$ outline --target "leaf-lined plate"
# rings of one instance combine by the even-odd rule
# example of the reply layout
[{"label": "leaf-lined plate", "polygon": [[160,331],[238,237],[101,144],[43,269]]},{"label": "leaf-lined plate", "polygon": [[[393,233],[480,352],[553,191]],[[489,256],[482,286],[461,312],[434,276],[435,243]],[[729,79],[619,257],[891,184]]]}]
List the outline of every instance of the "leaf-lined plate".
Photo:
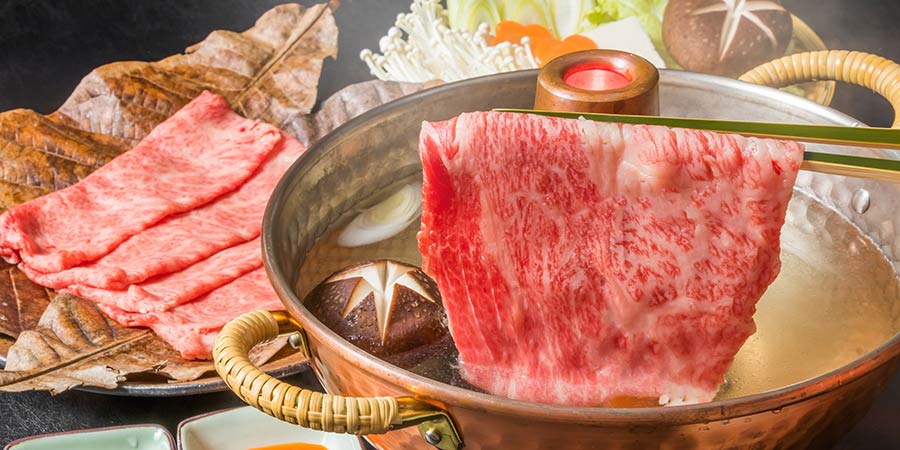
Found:
[{"label": "leaf-lined plate", "polygon": [[[0,113],[0,210],[75,183],[122,152],[128,150],[157,125],[205,89],[225,96],[234,110],[246,117],[278,125],[307,145],[350,118],[384,102],[418,90],[420,86],[376,81],[347,87],[324,102],[318,113],[310,114],[316,99],[318,81],[324,59],[337,54],[337,29],[329,7],[323,4],[308,8],[288,3],[274,8],[261,16],[253,27],[242,33],[218,30],[183,53],[155,62],[119,62],[99,67],[85,77],[58,111],[45,116],[29,110],[14,110]],[[0,264],[0,362],[9,362],[7,370],[0,372],[0,391],[43,389],[60,392],[73,387],[123,395],[158,396],[196,394],[225,388],[209,361],[187,361],[148,329],[122,327],[104,315],[92,303],[76,297],[58,295],[31,282],[13,266]],[[306,361],[282,342],[256,350],[258,361],[270,361],[261,367],[276,376],[292,374],[306,367]]]}]

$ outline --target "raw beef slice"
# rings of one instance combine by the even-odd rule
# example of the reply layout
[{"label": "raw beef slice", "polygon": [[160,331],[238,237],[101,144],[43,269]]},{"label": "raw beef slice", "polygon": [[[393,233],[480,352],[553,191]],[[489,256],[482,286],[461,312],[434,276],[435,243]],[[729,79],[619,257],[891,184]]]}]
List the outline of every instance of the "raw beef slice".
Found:
[{"label": "raw beef slice", "polygon": [[73,294],[100,304],[111,305],[126,311],[142,313],[164,311],[181,304],[187,303],[263,265],[259,238],[257,238],[221,251],[183,270],[155,277],[139,284],[131,285],[125,290],[110,290],[78,285],[72,285],[61,292]]},{"label": "raw beef slice", "polygon": [[272,310],[283,308],[269,281],[263,267],[246,274],[192,302],[181,305],[167,311],[147,313],[135,313],[124,311],[113,306],[98,304],[100,308],[116,321],[127,326],[147,326],[181,353],[183,357],[190,359],[210,359],[212,348],[216,335],[226,323],[244,313],[259,309]]},{"label": "raw beef slice", "polygon": [[268,158],[245,184],[239,188],[197,209],[169,217],[157,224],[127,239],[108,254],[95,261],[53,273],[38,272],[26,265],[19,266],[30,279],[43,286],[55,289],[63,289],[75,285],[113,290],[121,290],[155,276],[179,271],[231,246],[259,237],[263,212],[275,186],[289,166],[301,155],[306,148],[292,136],[282,133],[282,140]]},{"label": "raw beef slice", "polygon": [[425,271],[435,278],[441,292],[465,379],[496,395],[539,402],[596,406],[618,397],[658,398],[663,405],[712,400],[739,347],[756,329],[752,318],[756,303],[780,270],[779,238],[793,184],[801,162],[803,147],[793,143],[662,127],[624,125],[506,113],[472,113],[443,123],[424,123],[419,141],[424,172],[423,211],[419,245]]},{"label": "raw beef slice", "polygon": [[45,273],[57,272],[106,255],[118,244],[169,215],[193,209],[244,184],[281,140],[281,132],[274,127],[243,118],[231,111],[223,98],[208,92],[204,92],[156,128],[134,148],[111,161],[75,185],[19,205],[0,216],[0,254],[9,262],[23,262],[34,270]]}]

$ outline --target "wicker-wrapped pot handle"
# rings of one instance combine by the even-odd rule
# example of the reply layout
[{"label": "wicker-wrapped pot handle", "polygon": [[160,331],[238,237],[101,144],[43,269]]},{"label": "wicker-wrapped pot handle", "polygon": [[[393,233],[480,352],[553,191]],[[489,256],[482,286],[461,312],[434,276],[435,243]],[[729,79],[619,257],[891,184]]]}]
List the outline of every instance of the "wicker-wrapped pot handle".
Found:
[{"label": "wicker-wrapped pot handle", "polygon": [[900,128],[900,65],[883,57],[862,52],[841,50],[825,50],[794,54],[769,62],[749,71],[740,77],[740,80],[773,87],[783,87],[808,81],[832,80],[845,82],[869,88],[885,97],[893,107],[895,113],[893,128]]},{"label": "wicker-wrapped pot handle", "polygon": [[346,397],[307,390],[285,383],[262,372],[248,358],[249,350],[256,345],[275,338],[283,331],[303,332],[287,312],[254,311],[245,314],[228,323],[217,336],[213,350],[213,358],[216,370],[230,389],[248,404],[279,419],[305,427],[324,431],[361,435],[386,433],[392,429],[418,425],[420,432],[429,443],[441,449],[459,449],[463,445],[448,414],[430,404],[411,397]]},{"label": "wicker-wrapped pot handle", "polygon": [[247,403],[270,414],[279,419],[313,429],[356,434],[378,434],[387,432],[393,424],[399,424],[398,405],[394,397],[353,398],[330,395],[290,386],[264,373],[255,367],[248,357],[248,353],[253,346],[273,339],[279,335],[279,325],[274,315],[266,311],[254,311],[239,317],[225,326],[217,338],[213,353],[216,369],[227,385]]}]

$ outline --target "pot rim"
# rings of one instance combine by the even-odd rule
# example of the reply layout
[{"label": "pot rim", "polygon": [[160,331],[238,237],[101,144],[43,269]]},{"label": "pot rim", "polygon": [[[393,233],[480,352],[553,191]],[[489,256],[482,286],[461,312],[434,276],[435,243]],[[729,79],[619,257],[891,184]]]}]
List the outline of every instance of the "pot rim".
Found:
[{"label": "pot rim", "polygon": [[[354,346],[324,325],[306,309],[287,281],[285,274],[275,263],[272,223],[280,216],[292,181],[321,158],[326,147],[339,144],[348,132],[385,112],[413,104],[435,95],[480,84],[527,77],[537,80],[537,69],[484,76],[446,84],[405,96],[372,109],[346,122],[312,145],[288,170],[279,182],[266,208],[262,229],[263,260],[269,279],[282,302],[319,345],[327,345],[359,370],[377,373],[412,392],[415,396],[443,405],[490,411],[495,414],[532,417],[537,413],[547,421],[564,422],[619,424],[685,424],[730,419],[782,408],[829,392],[851,383],[900,355],[900,332],[878,347],[846,365],[804,381],[754,395],[689,405],[634,408],[589,407],[546,404],[511,399],[478,392],[435,381],[390,364]],[[708,74],[662,69],[660,73],[660,84],[689,87],[712,86],[744,92],[750,97],[782,103],[826,121],[847,126],[866,126],[859,121],[843,113],[800,97],[775,89]],[[318,376],[318,364],[312,364]],[[386,394],[373,391],[372,396]]]}]

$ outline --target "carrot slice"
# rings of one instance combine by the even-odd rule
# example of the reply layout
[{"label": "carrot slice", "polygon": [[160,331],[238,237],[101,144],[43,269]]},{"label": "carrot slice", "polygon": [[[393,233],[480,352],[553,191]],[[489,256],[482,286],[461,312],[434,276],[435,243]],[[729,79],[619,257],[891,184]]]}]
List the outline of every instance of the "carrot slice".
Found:
[{"label": "carrot slice", "polygon": [[522,38],[526,35],[525,28],[522,24],[514,21],[501,21],[495,26],[494,37],[489,45],[493,46],[503,42],[508,42],[518,44],[520,43]]},{"label": "carrot slice", "polygon": [[543,65],[559,55],[557,50],[562,45],[561,41],[554,39],[546,39],[537,43],[532,46],[532,52],[537,59],[540,65]]},{"label": "carrot slice", "polygon": [[524,33],[532,39],[532,42],[536,42],[545,39],[554,39],[553,35],[549,29],[543,26],[536,24],[530,24],[523,27]]},{"label": "carrot slice", "polygon": [[579,35],[572,35],[561,41],[556,40],[548,41],[550,40],[541,41],[533,47],[533,52],[535,56],[539,61],[542,66],[553,59],[562,55],[579,51],[597,48],[596,44],[589,38]]},{"label": "carrot slice", "polygon": [[531,41],[532,50],[537,42],[547,39],[553,39],[553,35],[546,27],[536,24],[524,25],[520,23],[512,21],[501,21],[496,26],[494,32],[494,37],[490,43],[491,46],[504,42],[520,44],[523,37],[529,37]]},{"label": "carrot slice", "polygon": [[591,39],[585,36],[577,34],[567,36],[562,42],[570,48],[577,48],[576,52],[577,51],[597,48],[596,43]]},{"label": "carrot slice", "polygon": [[596,44],[589,38],[579,35],[572,35],[561,41],[554,38],[550,30],[540,24],[530,24],[526,25],[513,21],[501,21],[495,26],[493,38],[489,45],[497,45],[503,42],[519,44],[523,37],[529,37],[531,41],[530,45],[532,52],[541,64],[548,62],[553,59],[564,54],[582,50],[596,48]]}]

